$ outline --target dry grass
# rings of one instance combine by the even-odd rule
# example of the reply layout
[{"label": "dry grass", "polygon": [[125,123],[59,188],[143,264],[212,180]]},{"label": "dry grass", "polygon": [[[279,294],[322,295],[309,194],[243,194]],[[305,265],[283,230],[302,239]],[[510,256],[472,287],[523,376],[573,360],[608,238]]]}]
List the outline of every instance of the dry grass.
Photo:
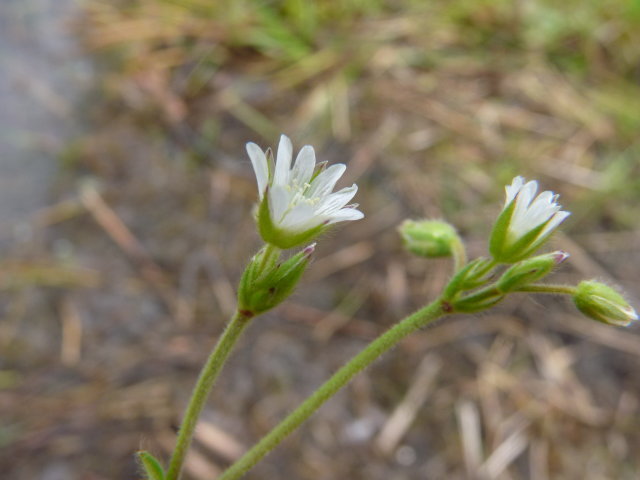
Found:
[{"label": "dry grass", "polygon": [[[637,1],[564,2],[562,8],[545,1],[375,2],[261,2],[139,0],[131,3],[91,0],[75,30],[96,60],[96,84],[79,113],[89,127],[61,154],[64,164],[49,207],[23,220],[32,230],[31,241],[8,246],[0,278],[6,302],[0,328],[0,407],[5,413],[0,430],[0,470],[11,479],[56,478],[100,479],[136,478],[132,452],[141,447],[166,457],[173,445],[175,429],[199,368],[234,305],[234,289],[243,263],[259,245],[250,216],[256,188],[242,145],[249,140],[272,146],[280,132],[287,132],[297,144],[312,143],[322,159],[349,163],[347,184],[358,180],[358,202],[368,217],[323,239],[301,290],[289,302],[253,324],[211,399],[187,470],[193,480],[210,480],[372,337],[437,293],[448,273],[448,262],[415,260],[402,252],[394,227],[406,217],[443,217],[458,226],[474,255],[484,254],[488,231],[502,201],[502,185],[519,173],[561,193],[563,204],[574,213],[554,243],[574,255],[556,278],[570,282],[593,276],[622,285],[633,300],[638,298],[640,163],[639,10]],[[248,478],[347,479],[635,479],[639,476],[640,422],[640,337],[636,331],[609,328],[580,318],[567,300],[514,297],[488,314],[450,319],[408,339],[345,389],[294,436],[256,468]]]}]

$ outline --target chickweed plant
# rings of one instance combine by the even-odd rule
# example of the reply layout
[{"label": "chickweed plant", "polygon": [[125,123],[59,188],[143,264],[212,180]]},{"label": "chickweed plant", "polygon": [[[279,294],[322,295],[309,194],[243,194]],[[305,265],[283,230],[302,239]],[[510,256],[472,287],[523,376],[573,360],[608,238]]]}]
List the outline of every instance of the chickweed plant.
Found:
[{"label": "chickweed plant", "polygon": [[[505,203],[493,226],[489,241],[488,256],[468,260],[464,243],[453,226],[441,220],[405,220],[398,229],[407,251],[422,257],[451,257],[455,270],[438,297],[395,324],[360,351],[240,458],[219,476],[219,480],[238,480],[354,377],[405,337],[439,319],[455,314],[474,313],[489,309],[513,293],[538,293],[570,296],[580,312],[587,317],[610,325],[625,326],[638,319],[637,313],[617,290],[595,280],[583,281],[576,286],[542,283],[570,255],[562,251],[537,253],[569,214],[557,201],[559,196],[548,190],[538,194],[538,183],[518,176],[506,188]],[[265,245],[250,259],[239,282],[236,310],[205,364],[186,409],[173,454],[167,466],[146,451],[138,452],[138,459],[148,480],[178,480],[203,406],[224,364],[244,330],[255,317],[276,307],[294,291],[308,265],[315,248],[315,240],[337,223],[358,220],[364,217],[357,204],[349,204],[357,192],[356,184],[333,193],[334,186],[347,168],[342,164],[316,163],[314,148],[308,145],[301,149],[292,165],[293,151],[290,139],[282,134],[275,159],[270,149],[264,151],[254,143],[248,143],[246,148],[256,176],[259,198],[255,213],[256,225]]]}]

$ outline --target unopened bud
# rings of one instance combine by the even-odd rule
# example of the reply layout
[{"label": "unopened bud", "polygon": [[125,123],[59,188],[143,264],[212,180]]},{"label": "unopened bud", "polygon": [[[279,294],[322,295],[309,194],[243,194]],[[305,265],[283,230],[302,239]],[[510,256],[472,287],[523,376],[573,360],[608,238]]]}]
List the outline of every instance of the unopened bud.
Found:
[{"label": "unopened bud", "polygon": [[424,257],[442,257],[451,256],[453,252],[461,243],[458,235],[455,229],[449,224],[445,222],[436,220],[424,220],[418,221],[406,220],[399,226],[399,231],[404,243],[405,248],[413,254]]},{"label": "unopened bud", "polygon": [[463,313],[472,313],[481,311],[489,308],[500,302],[505,296],[502,292],[500,292],[495,288],[487,288],[464,297],[457,299],[452,302],[452,311]]},{"label": "unopened bud", "polygon": [[158,460],[152,455],[146,451],[139,451],[136,455],[145,474],[145,480],[165,480],[165,473],[163,468]]},{"label": "unopened bud", "polygon": [[541,279],[550,273],[555,266],[561,263],[569,257],[568,253],[560,251],[550,253],[541,255],[518,262],[505,271],[496,284],[499,291],[505,293],[517,290]]},{"label": "unopened bud", "polygon": [[443,293],[443,297],[447,299],[451,299],[455,297],[461,292],[479,287],[487,282],[487,277],[491,275],[491,260],[481,257],[471,261],[457,272],[446,287]]},{"label": "unopened bud", "polygon": [[583,281],[576,288],[573,298],[575,305],[584,315],[601,322],[618,326],[627,326],[633,321],[638,320],[638,316],[636,312],[628,303],[621,294],[612,288],[602,283],[595,281]]},{"label": "unopened bud", "polygon": [[280,264],[278,258],[265,262],[264,251],[259,252],[250,262],[241,279],[238,294],[238,308],[249,315],[254,316],[272,309],[283,301],[293,292],[308,264],[315,247],[315,242]]}]

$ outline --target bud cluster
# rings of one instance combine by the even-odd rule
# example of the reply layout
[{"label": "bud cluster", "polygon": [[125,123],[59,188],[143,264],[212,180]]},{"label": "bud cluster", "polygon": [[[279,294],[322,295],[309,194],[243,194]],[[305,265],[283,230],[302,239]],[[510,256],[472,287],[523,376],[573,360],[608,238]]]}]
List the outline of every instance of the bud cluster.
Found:
[{"label": "bud cluster", "polygon": [[[467,262],[464,246],[455,229],[443,220],[405,220],[398,229],[405,247],[412,254],[424,257],[454,257],[457,270],[444,290],[441,300],[443,311],[471,313],[484,310],[500,302],[509,293],[522,291],[572,295],[576,307],[587,317],[612,325],[625,326],[638,319],[637,313],[618,292],[604,284],[594,281],[585,281],[574,287],[563,285],[549,285],[536,283],[548,276],[554,268],[569,257],[569,253],[558,251],[532,256],[549,238],[558,226],[570,215],[557,202],[558,195],[546,190],[537,196],[538,184],[535,180],[527,182],[523,177],[516,177],[506,188],[505,205],[492,230],[489,247],[491,258],[480,258]],[[499,273],[500,265],[506,265]]]}]

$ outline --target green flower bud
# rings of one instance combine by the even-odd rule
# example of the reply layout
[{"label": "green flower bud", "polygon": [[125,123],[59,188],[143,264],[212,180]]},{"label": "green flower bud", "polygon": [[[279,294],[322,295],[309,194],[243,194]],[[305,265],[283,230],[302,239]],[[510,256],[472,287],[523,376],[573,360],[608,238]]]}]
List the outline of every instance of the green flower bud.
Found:
[{"label": "green flower bud", "polygon": [[458,293],[476,288],[486,283],[490,270],[491,260],[481,257],[471,261],[456,273],[445,289],[443,297],[447,299],[453,299]]},{"label": "green flower bud", "polygon": [[451,256],[456,248],[460,247],[461,243],[460,239],[455,229],[449,224],[445,222],[436,220],[423,220],[417,221],[409,220],[405,220],[398,229],[403,240],[404,245],[407,250],[416,255],[429,258],[432,257],[442,257]]},{"label": "green flower bud", "polygon": [[273,308],[282,302],[291,294],[298,283],[308,264],[315,247],[314,243],[302,251],[283,262],[279,262],[279,253],[275,256],[270,254],[272,247],[265,247],[252,258],[241,278],[238,293],[238,309],[251,317],[265,312]]},{"label": "green flower bud", "polygon": [[638,320],[638,316],[636,312],[628,303],[621,294],[605,284],[595,281],[583,281],[576,288],[573,299],[576,306],[584,315],[598,321],[608,324],[619,326],[627,326],[633,321]]},{"label": "green flower bud", "polygon": [[450,302],[452,312],[471,313],[478,312],[492,307],[501,301],[505,295],[493,287],[489,288],[486,288],[462,298]]},{"label": "green flower bud", "polygon": [[145,480],[165,480],[165,473],[163,468],[158,460],[152,455],[146,451],[139,451],[136,455],[144,471],[145,475]]},{"label": "green flower bud", "polygon": [[497,289],[504,293],[511,292],[519,289],[537,281],[549,274],[555,266],[561,263],[569,257],[568,253],[560,251],[541,255],[527,259],[515,264],[505,271],[496,284]]}]

